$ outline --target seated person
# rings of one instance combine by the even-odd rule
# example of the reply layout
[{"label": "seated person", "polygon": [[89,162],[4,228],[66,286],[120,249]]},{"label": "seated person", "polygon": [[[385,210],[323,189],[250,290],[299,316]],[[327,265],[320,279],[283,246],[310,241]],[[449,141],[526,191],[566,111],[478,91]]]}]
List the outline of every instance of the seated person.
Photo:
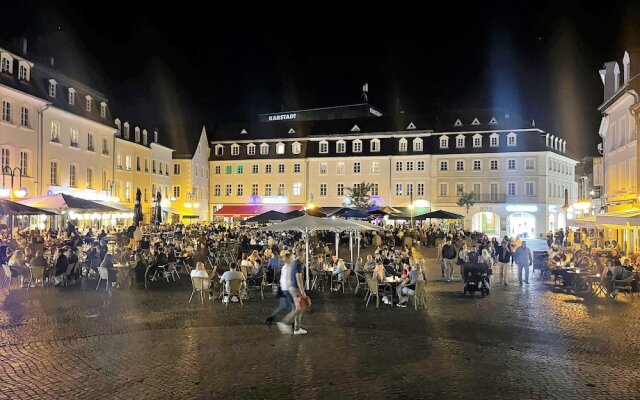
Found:
[{"label": "seated person", "polygon": [[[237,270],[237,264],[232,262],[229,266],[229,271],[224,272],[219,282],[224,285],[224,289],[228,294],[229,288],[229,281],[234,280],[240,280],[244,282],[245,278],[243,274]],[[228,297],[226,294],[222,302],[228,302]],[[242,287],[245,285],[243,284],[240,286]],[[232,301],[238,301],[233,299],[232,299]]]},{"label": "seated person", "polygon": [[[202,289],[206,290],[210,289],[211,285],[211,277],[206,273],[205,266],[203,262],[198,262],[195,267],[190,274],[191,277],[199,277],[204,278],[202,286]],[[213,299],[213,292],[211,289],[209,292],[209,300]]]},{"label": "seated person", "polygon": [[147,266],[147,264],[144,260],[141,253],[137,252],[134,257],[135,263],[134,272],[135,282],[139,284],[140,283],[144,283],[145,277],[145,273]]},{"label": "seated person", "polygon": [[633,273],[623,266],[619,265],[616,266],[614,266],[612,274],[614,280],[624,280],[628,278]]},{"label": "seated person", "polygon": [[7,263],[11,271],[12,276],[22,276],[23,280],[30,276],[30,271],[26,264],[25,253],[21,250],[16,250]]},{"label": "seated person", "polygon": [[252,273],[247,279],[247,284],[252,286],[256,286],[261,284],[262,278],[264,275],[264,269],[262,268],[258,265],[256,270],[256,268],[252,269]]},{"label": "seated person", "polygon": [[55,261],[54,268],[54,276],[52,280],[57,287],[63,280],[62,276],[65,274],[68,267],[68,261],[67,257],[64,252],[63,248],[57,248],[54,257]]},{"label": "seated person", "polygon": [[[363,273],[364,273],[364,265],[362,257],[358,257],[355,264],[354,268],[354,272]],[[369,256],[370,258],[370,255]]]},{"label": "seated person", "polygon": [[39,251],[36,251],[35,257],[31,259],[30,264],[31,267],[43,267],[47,268],[48,267],[48,263],[44,256],[43,255],[43,251],[41,250],[37,250]]},{"label": "seated person", "polygon": [[375,268],[373,272],[373,279],[374,279],[379,283],[383,283],[386,277],[386,272],[383,264],[379,263],[378,263]]},{"label": "seated person", "polygon": [[109,282],[110,281],[112,284],[112,286],[116,286],[117,282],[117,270],[113,267],[114,263],[114,259],[112,255],[108,252],[100,265],[100,267],[105,268],[107,269]]},{"label": "seated person", "polygon": [[416,268],[412,268],[406,264],[404,269],[408,271],[402,282],[396,289],[399,300],[398,307],[405,307],[408,300],[409,296],[415,294],[415,288],[419,275],[419,270]]},{"label": "seated person", "polygon": [[[343,282],[344,277],[343,272],[347,269],[343,260],[339,259],[336,264],[332,273],[332,275],[334,279],[334,281],[339,282]],[[338,291],[338,289],[333,287],[332,286],[331,291]]]}]

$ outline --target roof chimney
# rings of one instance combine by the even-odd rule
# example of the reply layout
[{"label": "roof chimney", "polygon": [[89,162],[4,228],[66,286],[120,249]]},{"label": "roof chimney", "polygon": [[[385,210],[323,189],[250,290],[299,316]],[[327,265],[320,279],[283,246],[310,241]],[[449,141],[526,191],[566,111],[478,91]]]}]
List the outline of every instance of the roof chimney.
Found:
[{"label": "roof chimney", "polygon": [[26,56],[27,54],[27,38],[23,37],[20,39],[22,46],[22,54]]},{"label": "roof chimney", "polygon": [[55,61],[53,56],[51,56],[50,59],[50,66],[53,67],[55,66]]}]

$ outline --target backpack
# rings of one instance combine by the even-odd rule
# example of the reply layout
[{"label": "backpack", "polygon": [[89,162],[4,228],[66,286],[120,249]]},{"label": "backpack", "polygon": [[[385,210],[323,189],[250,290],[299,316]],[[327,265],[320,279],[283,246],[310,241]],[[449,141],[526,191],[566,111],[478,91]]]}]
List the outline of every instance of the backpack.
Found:
[{"label": "backpack", "polygon": [[455,257],[455,250],[453,246],[454,245],[449,245],[447,244],[443,246],[442,252],[443,258],[451,259]]}]

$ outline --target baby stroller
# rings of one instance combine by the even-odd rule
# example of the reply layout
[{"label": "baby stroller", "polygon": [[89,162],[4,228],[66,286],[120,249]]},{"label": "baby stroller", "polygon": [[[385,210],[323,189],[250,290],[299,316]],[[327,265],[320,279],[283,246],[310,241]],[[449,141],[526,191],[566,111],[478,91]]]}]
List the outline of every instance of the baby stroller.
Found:
[{"label": "baby stroller", "polygon": [[483,298],[490,293],[490,280],[491,270],[487,264],[478,262],[478,254],[475,252],[469,252],[469,261],[463,265],[463,273],[464,285],[463,292],[466,297],[467,292],[472,295],[478,290]]}]

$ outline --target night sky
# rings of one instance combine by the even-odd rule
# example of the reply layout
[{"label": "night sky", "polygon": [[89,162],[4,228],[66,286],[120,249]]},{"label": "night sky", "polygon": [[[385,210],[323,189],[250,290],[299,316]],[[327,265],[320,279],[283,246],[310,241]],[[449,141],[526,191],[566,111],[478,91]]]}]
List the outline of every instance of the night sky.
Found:
[{"label": "night sky", "polygon": [[[505,107],[527,119],[535,118],[537,126],[566,138],[570,152],[579,157],[595,153],[600,116],[596,108],[602,101],[602,85],[597,71],[605,61],[622,58],[625,47],[640,46],[640,2],[599,2],[591,6],[568,2],[496,2],[467,6],[456,2],[448,9],[440,3],[437,10],[407,8],[394,12],[373,7],[354,13],[335,5],[314,3],[298,9],[300,15],[287,15],[288,7],[274,7],[268,11],[252,9],[247,2],[237,11],[208,2],[207,6],[175,2],[170,8],[140,6],[131,1],[122,6],[112,2],[79,2],[73,5],[26,1],[4,3],[0,17],[0,40],[6,42],[17,36],[28,37],[31,56],[55,56],[57,68],[107,94],[113,115],[147,128],[160,127],[161,136],[173,124],[207,125],[255,118],[257,113],[359,103],[362,83],[369,82],[369,102],[386,113],[477,108]],[[180,138],[167,138],[168,145]]]}]

